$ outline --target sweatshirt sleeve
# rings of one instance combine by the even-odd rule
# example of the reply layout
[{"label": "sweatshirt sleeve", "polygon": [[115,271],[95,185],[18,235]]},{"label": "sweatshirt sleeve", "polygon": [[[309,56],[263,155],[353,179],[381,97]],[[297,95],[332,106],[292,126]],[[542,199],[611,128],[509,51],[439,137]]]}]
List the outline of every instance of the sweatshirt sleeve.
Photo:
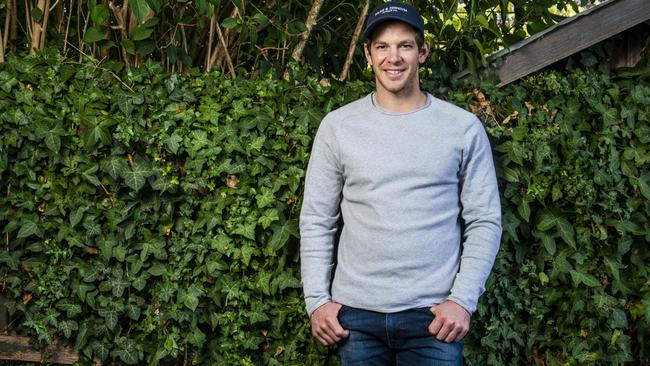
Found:
[{"label": "sweatshirt sleeve", "polygon": [[334,265],[334,244],[340,210],[339,206],[341,198],[343,182],[342,172],[336,140],[331,126],[328,122],[328,117],[324,118],[319,128],[314,141],[306,175],[304,195],[300,218],[300,235],[301,277],[307,311],[310,317],[314,310],[331,300],[330,287],[331,272]]},{"label": "sweatshirt sleeve", "polygon": [[460,267],[455,279],[448,298],[462,306],[472,314],[476,309],[479,297],[485,290],[485,284],[490,272],[499,249],[502,230],[500,200],[491,149],[487,135],[481,123],[476,118],[465,134],[465,145],[460,175],[460,199],[462,207],[461,215],[464,223],[463,246]]}]

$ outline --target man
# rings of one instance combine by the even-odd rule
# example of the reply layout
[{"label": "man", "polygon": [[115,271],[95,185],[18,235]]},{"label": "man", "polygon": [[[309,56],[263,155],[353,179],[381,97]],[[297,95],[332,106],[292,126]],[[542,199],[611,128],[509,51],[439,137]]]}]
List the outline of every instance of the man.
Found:
[{"label": "man", "polygon": [[[470,316],[474,312],[497,253],[501,234],[500,203],[489,142],[481,124],[472,114],[436,98],[420,89],[418,70],[428,55],[430,46],[424,41],[423,22],[416,9],[406,4],[387,3],[379,6],[370,13],[365,30],[365,55],[375,74],[376,92],[328,114],[323,120],[315,138],[306,178],[305,193],[300,219],[301,243],[301,269],[306,305],[312,324],[312,335],[324,346],[338,343],[342,365],[462,365],[462,340],[469,330]],[[344,223],[336,252],[335,238],[340,217]]]}]

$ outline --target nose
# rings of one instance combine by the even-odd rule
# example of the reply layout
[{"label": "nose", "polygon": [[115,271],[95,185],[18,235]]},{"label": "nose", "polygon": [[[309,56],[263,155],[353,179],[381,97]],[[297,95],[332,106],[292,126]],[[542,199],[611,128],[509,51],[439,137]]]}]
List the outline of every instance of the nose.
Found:
[{"label": "nose", "polygon": [[388,57],[389,62],[393,63],[393,64],[402,62],[401,61],[401,57],[400,52],[398,47],[390,47],[390,51]]}]

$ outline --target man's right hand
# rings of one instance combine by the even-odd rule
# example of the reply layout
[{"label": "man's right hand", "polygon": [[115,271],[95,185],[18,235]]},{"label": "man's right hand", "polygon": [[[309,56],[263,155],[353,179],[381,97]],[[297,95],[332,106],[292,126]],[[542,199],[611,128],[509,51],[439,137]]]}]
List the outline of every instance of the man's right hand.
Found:
[{"label": "man's right hand", "polygon": [[350,331],[343,329],[338,320],[338,314],[342,306],[343,305],[333,302],[329,302],[317,308],[311,315],[311,324],[313,337],[322,344],[326,346],[335,344],[343,338],[348,337]]}]

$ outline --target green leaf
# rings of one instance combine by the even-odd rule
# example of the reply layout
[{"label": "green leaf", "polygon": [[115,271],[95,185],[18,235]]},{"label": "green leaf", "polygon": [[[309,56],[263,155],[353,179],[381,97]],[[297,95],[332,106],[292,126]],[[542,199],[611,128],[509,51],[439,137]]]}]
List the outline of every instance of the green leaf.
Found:
[{"label": "green leaf", "polygon": [[135,304],[126,304],[126,309],[128,317],[131,319],[135,321],[139,320],[141,312],[141,311],[140,307]]},{"label": "green leaf", "polygon": [[131,0],[129,3],[129,7],[136,17],[138,24],[140,24],[144,22],[144,20],[148,13],[150,9],[148,4],[146,0]]},{"label": "green leaf", "polygon": [[585,273],[580,272],[575,270],[571,270],[570,273],[573,281],[576,286],[580,284],[581,283],[586,285],[590,287],[599,287],[603,285],[592,275]]},{"label": "green leaf", "polygon": [[620,117],[619,111],[615,108],[610,108],[608,109],[602,113],[603,119],[605,125],[610,126],[616,124],[620,119],[619,115]]},{"label": "green leaf", "polygon": [[113,308],[103,308],[98,310],[98,314],[102,317],[103,317],[106,323],[107,328],[112,331],[114,330],[117,324],[119,315],[117,311]]},{"label": "green leaf", "polygon": [[103,26],[94,26],[96,27],[91,27],[87,29],[85,33],[83,38],[84,42],[89,43],[97,42],[101,40],[104,40],[106,36],[106,33]]},{"label": "green leaf", "polygon": [[139,191],[145,184],[147,179],[152,173],[152,171],[148,164],[141,161],[136,160],[132,167],[125,168],[121,173],[121,177],[122,176],[126,185],[135,191]]},{"label": "green leaf", "polygon": [[32,19],[36,22],[41,22],[41,21],[43,17],[43,11],[39,8],[37,7],[33,7],[32,10],[31,15]]},{"label": "green leaf", "polygon": [[95,286],[89,284],[79,283],[74,283],[72,287],[75,292],[77,295],[82,301],[86,301],[86,294],[91,291],[95,289]]},{"label": "green leaf", "polygon": [[258,221],[261,224],[264,229],[266,229],[270,227],[272,223],[279,220],[279,217],[278,210],[274,208],[272,209],[267,209],[263,215],[262,215]]},{"label": "green leaf", "polygon": [[136,46],[136,53],[140,55],[148,55],[152,53],[156,48],[155,44],[152,40],[146,39],[141,41],[137,41]]},{"label": "green leaf", "polygon": [[19,264],[20,264],[20,260],[21,252],[19,251],[8,252],[4,250],[0,250],[0,263],[4,263],[8,268],[13,270],[17,269]]},{"label": "green leaf", "polygon": [[268,20],[268,17],[262,13],[261,12],[257,12],[256,15],[255,13],[251,19],[258,24],[263,25],[261,24],[265,24]]},{"label": "green leaf", "polygon": [[255,240],[255,232],[256,222],[247,222],[249,223],[244,223],[237,225],[237,226],[233,232],[251,240]]},{"label": "green leaf", "polygon": [[108,346],[106,344],[96,341],[95,343],[94,341],[92,347],[95,353],[100,359],[105,360],[106,360],[109,354],[110,354],[110,350]]},{"label": "green leaf", "polygon": [[162,263],[158,262],[155,262],[147,272],[154,276],[162,276],[162,275],[167,273],[167,269],[166,268]]},{"label": "green leaf", "polygon": [[612,315],[611,322],[610,324],[612,328],[619,328],[623,329],[628,327],[628,321],[626,313],[622,310],[617,308],[612,310]]},{"label": "green leaf", "polygon": [[220,272],[228,270],[228,266],[224,261],[218,260],[209,260],[207,261],[206,262],[206,268],[208,273],[214,276],[218,276]]},{"label": "green leaf", "polygon": [[75,210],[71,211],[70,214],[69,218],[71,227],[73,227],[73,228],[80,222],[83,217],[84,212],[88,209],[84,206],[80,206],[82,207],[79,207]]},{"label": "green leaf", "polygon": [[179,290],[179,298],[186,307],[192,311],[195,311],[199,303],[199,297],[204,293],[201,289],[195,285],[191,285],[187,290]]},{"label": "green leaf", "polygon": [[649,171],[639,177],[637,182],[638,182],[639,189],[642,195],[648,200],[650,200],[650,171]]},{"label": "green leaf", "polygon": [[272,295],[271,294],[270,282],[272,277],[272,273],[270,272],[265,272],[267,271],[260,273],[258,283],[260,287],[264,294],[268,295]]},{"label": "green leaf", "polygon": [[59,330],[63,332],[65,338],[71,338],[73,331],[79,330],[78,329],[78,325],[75,321],[71,320],[62,320],[64,321],[60,321],[58,326]]},{"label": "green leaf", "polygon": [[256,138],[249,144],[249,150],[261,151],[262,147],[263,147],[266,140],[267,139],[263,136],[260,136]]},{"label": "green leaf", "polygon": [[173,134],[165,138],[164,142],[167,148],[171,153],[176,154],[180,145],[181,144],[179,143],[183,141],[183,138],[175,132]]},{"label": "green leaf", "polygon": [[81,314],[82,310],[81,306],[78,304],[66,302],[62,302],[64,303],[57,304],[57,308],[62,310],[66,312],[66,316],[69,318],[73,318],[79,314]]},{"label": "green leaf", "polygon": [[113,254],[113,247],[117,244],[115,240],[109,240],[106,239],[102,240],[97,240],[97,246],[102,257],[108,260],[108,259],[112,258]]},{"label": "green leaf", "polygon": [[559,221],[559,217],[549,210],[545,210],[540,213],[537,224],[537,228],[542,231],[546,231],[556,226]]},{"label": "green leaf", "polygon": [[118,343],[122,343],[120,348],[117,350],[115,350],[111,353],[115,356],[118,356],[124,363],[129,364],[138,364],[141,357],[141,351],[139,351],[137,346],[134,340],[126,338],[118,339]]},{"label": "green leaf", "polygon": [[283,247],[292,235],[296,237],[298,236],[297,231],[297,224],[295,220],[288,220],[281,224],[272,225],[273,234],[271,240],[271,250],[276,251]]},{"label": "green leaf", "polygon": [[106,6],[102,4],[98,4],[91,9],[91,18],[93,23],[96,27],[101,26],[107,26],[107,23],[110,18],[110,11]]},{"label": "green leaf", "polygon": [[17,238],[24,238],[28,237],[32,235],[36,235],[39,237],[43,236],[42,235],[41,231],[37,222],[31,220],[27,220],[22,223],[22,224],[20,229],[17,235]]},{"label": "green leaf", "polygon": [[526,199],[522,199],[521,203],[518,205],[517,210],[520,216],[527,222],[529,222],[531,212],[529,203]]},{"label": "green leaf", "polygon": [[197,327],[193,327],[192,331],[188,334],[187,339],[187,341],[191,344],[195,346],[200,347],[202,346],[206,338],[206,335]]},{"label": "green leaf", "polygon": [[101,184],[100,182],[94,173],[99,169],[99,166],[95,164],[89,168],[82,172],[82,175],[87,181],[96,186],[100,186]]},{"label": "green leaf", "polygon": [[272,190],[268,188],[262,186],[261,191],[262,189],[262,194],[258,194],[256,197],[257,203],[258,208],[263,208],[268,206],[274,203],[276,200]]},{"label": "green leaf", "polygon": [[131,39],[135,41],[140,41],[146,39],[150,37],[154,29],[152,28],[148,28],[142,25],[139,25],[134,28],[132,33],[131,35]]},{"label": "green leaf", "polygon": [[129,54],[134,55],[136,52],[135,44],[133,40],[123,38],[120,42],[121,45]]},{"label": "green leaf", "polygon": [[86,149],[90,149],[96,146],[100,141],[104,145],[110,145],[112,139],[107,127],[103,126],[99,124],[91,124],[86,130],[83,135],[84,145]]},{"label": "green leaf", "polygon": [[79,328],[79,330],[76,337],[75,344],[75,349],[80,350],[87,344],[89,335],[88,330],[87,321],[84,321]]},{"label": "green leaf", "polygon": [[543,245],[545,249],[550,255],[554,255],[556,251],[556,244],[554,238],[549,235],[545,234],[541,236],[541,240]]},{"label": "green leaf", "polygon": [[38,137],[43,138],[47,147],[52,151],[56,153],[60,150],[61,145],[61,141],[60,136],[64,134],[65,132],[61,126],[57,125],[53,127],[47,127],[42,125],[37,127],[35,131]]},{"label": "green leaf", "polygon": [[228,17],[222,21],[221,26],[226,29],[230,29],[234,28],[239,24],[237,19],[236,18]]},{"label": "green leaf", "polygon": [[131,284],[136,290],[141,291],[146,287],[147,283],[147,279],[148,275],[140,275],[132,281],[132,284]]},{"label": "green leaf", "polygon": [[121,174],[123,170],[127,169],[127,159],[117,156],[112,156],[109,158],[101,161],[100,166],[102,170],[110,175],[113,179],[117,179]]},{"label": "green leaf", "polygon": [[511,169],[513,168],[506,167],[503,171],[503,176],[506,180],[507,181],[513,183],[519,182],[520,178],[519,177],[519,173],[517,169]]},{"label": "green leaf", "polygon": [[564,241],[567,244],[574,249],[576,249],[576,245],[574,237],[575,237],[575,232],[573,227],[566,218],[562,217],[558,220],[557,224],[560,235]]},{"label": "green leaf", "polygon": [[109,280],[109,283],[112,291],[112,295],[116,297],[121,297],[123,294],[125,289],[129,287],[130,283],[129,282],[122,279],[117,278]]},{"label": "green leaf", "polygon": [[619,260],[616,260],[608,257],[604,257],[603,260],[607,268],[608,268],[614,279],[619,280],[620,278],[620,273],[619,271],[622,266],[622,265]]}]

